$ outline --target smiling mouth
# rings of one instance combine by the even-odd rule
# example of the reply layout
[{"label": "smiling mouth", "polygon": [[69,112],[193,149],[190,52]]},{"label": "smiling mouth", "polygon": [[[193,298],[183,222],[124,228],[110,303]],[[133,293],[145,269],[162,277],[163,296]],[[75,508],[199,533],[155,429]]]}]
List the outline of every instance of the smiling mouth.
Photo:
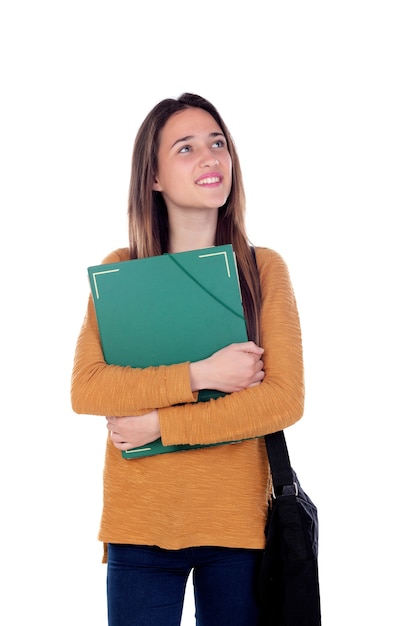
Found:
[{"label": "smiling mouth", "polygon": [[197,181],[197,185],[213,184],[218,183],[220,182],[220,178],[216,176],[212,176],[214,177],[207,177]]}]

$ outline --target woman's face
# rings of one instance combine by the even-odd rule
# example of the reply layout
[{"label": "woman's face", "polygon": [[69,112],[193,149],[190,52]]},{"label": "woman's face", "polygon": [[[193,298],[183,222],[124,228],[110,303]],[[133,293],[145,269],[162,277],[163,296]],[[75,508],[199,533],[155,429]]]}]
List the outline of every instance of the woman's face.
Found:
[{"label": "woman's face", "polygon": [[232,163],[225,138],[221,129],[211,115],[202,109],[196,108],[189,108],[171,115],[161,132],[158,156],[158,171],[154,181],[153,189],[162,193],[169,213],[175,210],[215,210],[224,205],[230,193],[232,182]]}]

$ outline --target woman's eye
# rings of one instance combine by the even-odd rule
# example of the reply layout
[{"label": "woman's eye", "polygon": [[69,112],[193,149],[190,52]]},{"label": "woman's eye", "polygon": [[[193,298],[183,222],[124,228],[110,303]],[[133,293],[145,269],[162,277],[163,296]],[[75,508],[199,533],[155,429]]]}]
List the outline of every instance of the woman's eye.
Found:
[{"label": "woman's eye", "polygon": [[218,140],[214,142],[213,147],[223,147],[225,145],[223,140]]},{"label": "woman's eye", "polygon": [[191,151],[190,150],[190,146],[186,145],[187,146],[183,146],[179,151],[179,153],[183,153]]}]

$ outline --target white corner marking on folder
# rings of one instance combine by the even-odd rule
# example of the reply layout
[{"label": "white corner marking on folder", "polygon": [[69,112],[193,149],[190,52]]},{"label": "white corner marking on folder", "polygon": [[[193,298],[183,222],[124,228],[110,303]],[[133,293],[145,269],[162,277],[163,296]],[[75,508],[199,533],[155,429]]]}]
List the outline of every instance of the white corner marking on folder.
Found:
[{"label": "white corner marking on folder", "polygon": [[94,272],[92,275],[93,277],[93,281],[97,299],[99,299],[99,293],[97,283],[96,276],[104,274],[112,273],[117,272],[119,271],[119,267],[118,269],[107,270],[98,272]]},{"label": "white corner marking on folder", "polygon": [[217,252],[200,255],[199,254],[199,258],[212,257],[212,256],[223,255],[225,259],[226,266],[227,272],[228,277],[230,277],[230,269],[228,261],[227,252],[225,251],[220,251],[222,252]]},{"label": "white corner marking on folder", "polygon": [[151,451],[152,448],[151,447],[148,447],[144,448],[125,450],[125,454],[129,454],[131,453],[136,454],[140,452],[144,452]]}]

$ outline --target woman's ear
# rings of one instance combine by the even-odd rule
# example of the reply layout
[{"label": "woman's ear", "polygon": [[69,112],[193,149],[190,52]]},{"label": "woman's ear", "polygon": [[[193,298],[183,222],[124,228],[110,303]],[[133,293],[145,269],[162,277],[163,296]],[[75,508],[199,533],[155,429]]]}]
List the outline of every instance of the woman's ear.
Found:
[{"label": "woman's ear", "polygon": [[161,192],[162,190],[162,188],[157,178],[155,176],[154,181],[152,186],[152,190]]}]

